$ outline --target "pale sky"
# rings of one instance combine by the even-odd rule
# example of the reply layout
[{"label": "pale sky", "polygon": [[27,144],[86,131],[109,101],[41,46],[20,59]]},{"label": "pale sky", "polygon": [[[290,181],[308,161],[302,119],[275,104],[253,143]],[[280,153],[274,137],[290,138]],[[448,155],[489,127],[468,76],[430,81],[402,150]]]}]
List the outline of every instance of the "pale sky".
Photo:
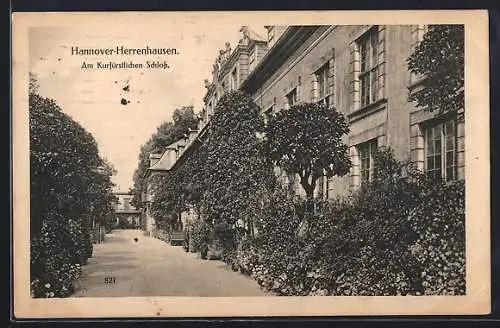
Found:
[{"label": "pale sky", "polygon": [[[42,96],[54,99],[62,109],[94,136],[98,144],[101,155],[109,160],[118,172],[113,178],[118,190],[127,191],[132,185],[133,173],[137,166],[140,147],[156,130],[157,126],[163,121],[171,119],[174,108],[194,104],[196,112],[201,111],[205,89],[203,79],[211,79],[212,66],[220,50],[224,48],[225,42],[230,41],[233,49],[240,37],[240,25],[217,26],[218,28],[187,23],[183,25],[170,25],[166,24],[161,26],[134,26],[128,29],[118,28],[94,28],[87,26],[80,28],[30,28],[30,70],[37,75],[40,87],[39,92]],[[118,45],[133,48],[173,48],[177,48],[180,54],[176,56],[96,56],[88,57],[71,55],[71,46],[85,47],[114,48]],[[82,63],[131,61],[144,63],[157,59],[161,61],[166,60],[171,68],[166,70],[158,69],[104,70],[100,69],[90,70],[81,69]],[[266,31],[263,26],[248,25],[262,37],[266,37]],[[130,101],[125,107],[120,102],[123,97]],[[121,89],[128,83],[130,89],[127,93]]]}]

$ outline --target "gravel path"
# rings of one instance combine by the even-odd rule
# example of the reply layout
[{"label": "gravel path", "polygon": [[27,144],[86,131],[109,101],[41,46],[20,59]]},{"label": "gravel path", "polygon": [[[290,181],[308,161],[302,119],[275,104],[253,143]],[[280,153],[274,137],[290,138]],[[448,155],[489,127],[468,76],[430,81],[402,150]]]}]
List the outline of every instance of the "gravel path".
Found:
[{"label": "gravel path", "polygon": [[141,230],[116,230],[107,235],[103,243],[94,246],[93,256],[83,268],[83,273],[76,285],[75,297],[101,297],[154,296],[262,296],[271,295],[261,289],[254,280],[231,270],[226,264],[220,261],[200,260],[195,253],[187,253],[179,246],[171,246],[155,238],[144,236]]}]

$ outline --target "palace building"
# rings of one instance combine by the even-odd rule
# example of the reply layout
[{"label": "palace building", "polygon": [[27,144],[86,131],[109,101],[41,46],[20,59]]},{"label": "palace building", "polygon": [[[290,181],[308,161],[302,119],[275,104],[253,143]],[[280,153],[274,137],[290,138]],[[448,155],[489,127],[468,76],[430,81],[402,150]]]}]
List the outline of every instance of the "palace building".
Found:
[{"label": "palace building", "polygon": [[[205,80],[206,92],[204,98],[203,120],[196,140],[202,137],[220,97],[227,91],[239,89],[250,95],[265,115],[289,108],[298,102],[321,102],[343,113],[349,122],[350,132],[345,138],[353,165],[349,175],[342,177],[324,178],[316,189],[316,196],[331,198],[344,195],[373,178],[373,152],[380,147],[391,147],[398,160],[409,160],[430,175],[441,176],[447,181],[465,178],[464,138],[465,134],[463,112],[453,116],[427,112],[419,109],[409,101],[409,94],[420,88],[423,77],[411,74],[407,67],[407,60],[426,31],[426,25],[312,25],[308,26],[266,26],[268,36],[261,37],[245,26],[241,28],[242,36],[234,49],[227,43],[214,64],[211,81]],[[294,185],[298,195],[305,194],[298,185],[298,181],[284,172],[277,172]],[[190,143],[191,148],[200,145],[196,141]]]},{"label": "palace building", "polygon": [[190,130],[188,134],[185,138],[173,143],[166,147],[163,153],[154,153],[150,154],[150,166],[145,174],[146,188],[142,196],[143,207],[142,220],[142,227],[144,231],[151,232],[155,230],[155,220],[151,211],[151,202],[154,197],[156,185],[155,176],[161,176],[167,174],[181,163],[180,159],[181,157],[185,158],[184,153],[186,149],[192,149],[192,145],[195,140],[197,140],[198,134],[198,130]]},{"label": "palace building", "polygon": [[[347,117],[351,130],[345,141],[349,146],[353,166],[348,177],[324,179],[317,192],[327,198],[345,194],[350,190],[359,186],[365,181],[370,181],[373,174],[373,151],[378,147],[388,146],[394,150],[396,158],[400,160],[410,159],[422,170],[434,175],[440,175],[447,180],[465,179],[464,135],[464,121],[456,117],[444,116],[417,109],[414,103],[408,102],[408,94],[419,89],[422,78],[410,73],[407,67],[407,60],[426,31],[426,25],[341,25],[325,26],[268,26],[267,46],[263,42],[248,41],[248,53],[257,53],[257,62],[246,71],[247,64],[243,59],[230,67],[237,72],[239,65],[245,68],[245,77],[238,88],[251,95],[265,114],[285,109],[299,102],[320,102],[335,108]],[[205,101],[206,111],[212,112],[211,102]],[[213,88],[221,87],[220,79],[215,78]]]},{"label": "palace building", "polygon": [[132,203],[133,194],[130,192],[119,191],[114,193],[116,197],[115,210],[115,218],[116,222],[115,222],[118,227],[124,227],[124,226],[132,228],[132,227],[137,228],[140,226],[140,217],[141,211],[136,208]]}]

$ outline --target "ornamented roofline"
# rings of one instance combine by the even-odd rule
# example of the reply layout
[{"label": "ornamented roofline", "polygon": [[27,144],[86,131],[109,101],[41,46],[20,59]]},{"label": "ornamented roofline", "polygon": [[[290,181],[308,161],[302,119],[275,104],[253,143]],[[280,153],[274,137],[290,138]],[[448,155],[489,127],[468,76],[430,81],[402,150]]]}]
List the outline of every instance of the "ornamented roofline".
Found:
[{"label": "ornamented roofline", "polygon": [[[268,78],[269,74],[272,74],[272,70],[279,66],[282,61],[286,59],[293,49],[296,49],[319,27],[315,26],[289,26],[276,42],[273,47],[267,50],[267,52],[247,78],[243,82],[240,88],[246,91],[257,83]],[[251,42],[262,43],[268,42],[262,38],[248,28],[244,26],[239,31],[243,33],[243,37],[238,44],[236,48],[232,51],[229,43],[226,43],[226,48],[219,51],[219,56],[214,64],[213,79],[218,78],[222,75],[219,72],[227,73],[224,70],[228,68],[234,58],[236,58],[239,51],[246,50]],[[204,137],[210,126],[210,121],[201,127],[196,135],[187,142],[181,152],[172,165],[170,169],[174,169],[183,163],[187,157],[193,150],[193,148],[200,146],[203,142]],[[215,80],[210,83],[208,79],[204,79],[205,85],[207,91],[204,98],[205,102],[214,91],[216,87]],[[155,169],[149,168],[148,172]]]},{"label": "ornamented roofline", "polygon": [[267,40],[259,35],[247,26],[242,26],[239,31],[243,35],[234,49],[231,48],[230,42],[225,42],[225,48],[219,50],[219,54],[213,65],[212,74],[212,83],[208,79],[204,79],[205,87],[207,90],[207,94],[211,94],[214,90],[215,86],[215,82],[219,82],[220,77],[226,75],[227,70],[236,59],[239,52],[246,50],[255,43],[267,43]]}]

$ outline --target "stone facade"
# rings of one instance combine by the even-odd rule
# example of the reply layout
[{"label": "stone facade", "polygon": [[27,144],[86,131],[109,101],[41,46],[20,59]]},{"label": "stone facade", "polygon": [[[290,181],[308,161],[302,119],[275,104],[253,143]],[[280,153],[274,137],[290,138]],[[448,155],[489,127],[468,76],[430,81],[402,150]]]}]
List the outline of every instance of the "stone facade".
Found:
[{"label": "stone facade", "polygon": [[[464,122],[451,117],[442,117],[419,110],[408,99],[408,93],[416,88],[423,77],[416,77],[408,71],[406,61],[425,32],[426,27],[417,25],[361,26],[289,26],[269,49],[265,57],[246,79],[241,88],[252,96],[264,113],[285,109],[296,102],[323,102],[343,113],[349,121],[350,132],[345,141],[348,145],[353,166],[348,176],[324,179],[317,191],[317,195],[323,195],[328,198],[346,194],[366,180],[370,180],[373,174],[373,164],[372,151],[378,147],[390,146],[399,160],[411,159],[424,171],[433,167],[447,179],[464,179]],[[427,132],[427,138],[434,138],[434,145],[430,139],[426,145],[426,131],[434,126],[434,134]],[[296,188],[299,194],[303,193],[302,188]]]},{"label": "stone facade", "polygon": [[142,196],[143,207],[143,211],[142,215],[143,221],[141,225],[146,232],[150,233],[156,230],[156,223],[151,211],[151,202],[154,198],[154,191],[156,187],[154,177],[156,176],[168,174],[168,172],[181,163],[181,158],[185,157],[185,153],[197,139],[198,135],[198,130],[190,130],[188,134],[182,139],[167,146],[162,153],[154,153],[150,154],[150,166],[147,171],[145,176],[146,184],[146,189]]},{"label": "stone facade", "polygon": [[203,112],[203,119],[206,123],[213,114],[219,100],[222,95],[227,91],[239,89],[251,70],[258,64],[265,54],[267,50],[267,44],[266,40],[244,25],[240,30],[242,36],[235,48],[232,49],[230,43],[226,43],[225,48],[220,50],[219,54],[213,66],[211,83],[209,80],[205,80],[205,86],[207,90],[204,100],[205,106]]},{"label": "stone facade", "polygon": [[[393,149],[396,159],[404,161],[410,159],[422,170],[452,180],[465,178],[465,159],[464,152],[465,126],[462,113],[453,116],[424,112],[408,101],[409,92],[414,92],[420,88],[423,77],[412,74],[407,69],[407,59],[423,37],[427,29],[425,25],[320,25],[316,26],[266,26],[269,35],[264,39],[245,27],[240,30],[243,36],[233,51],[228,43],[215,62],[211,82],[204,80],[207,91],[204,97],[203,121],[196,139],[202,139],[207,126],[221,96],[229,90],[239,89],[250,95],[265,115],[289,108],[293,104],[301,102],[321,102],[343,113],[349,122],[350,132],[344,141],[348,146],[353,166],[349,174],[343,177],[323,178],[318,184],[316,196],[327,198],[346,195],[366,181],[371,181],[373,174],[373,151],[378,148],[389,147]],[[275,173],[281,177],[283,182],[289,183],[298,196],[306,196],[296,178],[277,168]],[[200,144],[192,141],[180,154],[190,147],[195,147]],[[151,168],[152,173],[157,165],[152,163]],[[167,155],[168,149],[159,160]],[[172,156],[173,161],[180,156]]]}]

